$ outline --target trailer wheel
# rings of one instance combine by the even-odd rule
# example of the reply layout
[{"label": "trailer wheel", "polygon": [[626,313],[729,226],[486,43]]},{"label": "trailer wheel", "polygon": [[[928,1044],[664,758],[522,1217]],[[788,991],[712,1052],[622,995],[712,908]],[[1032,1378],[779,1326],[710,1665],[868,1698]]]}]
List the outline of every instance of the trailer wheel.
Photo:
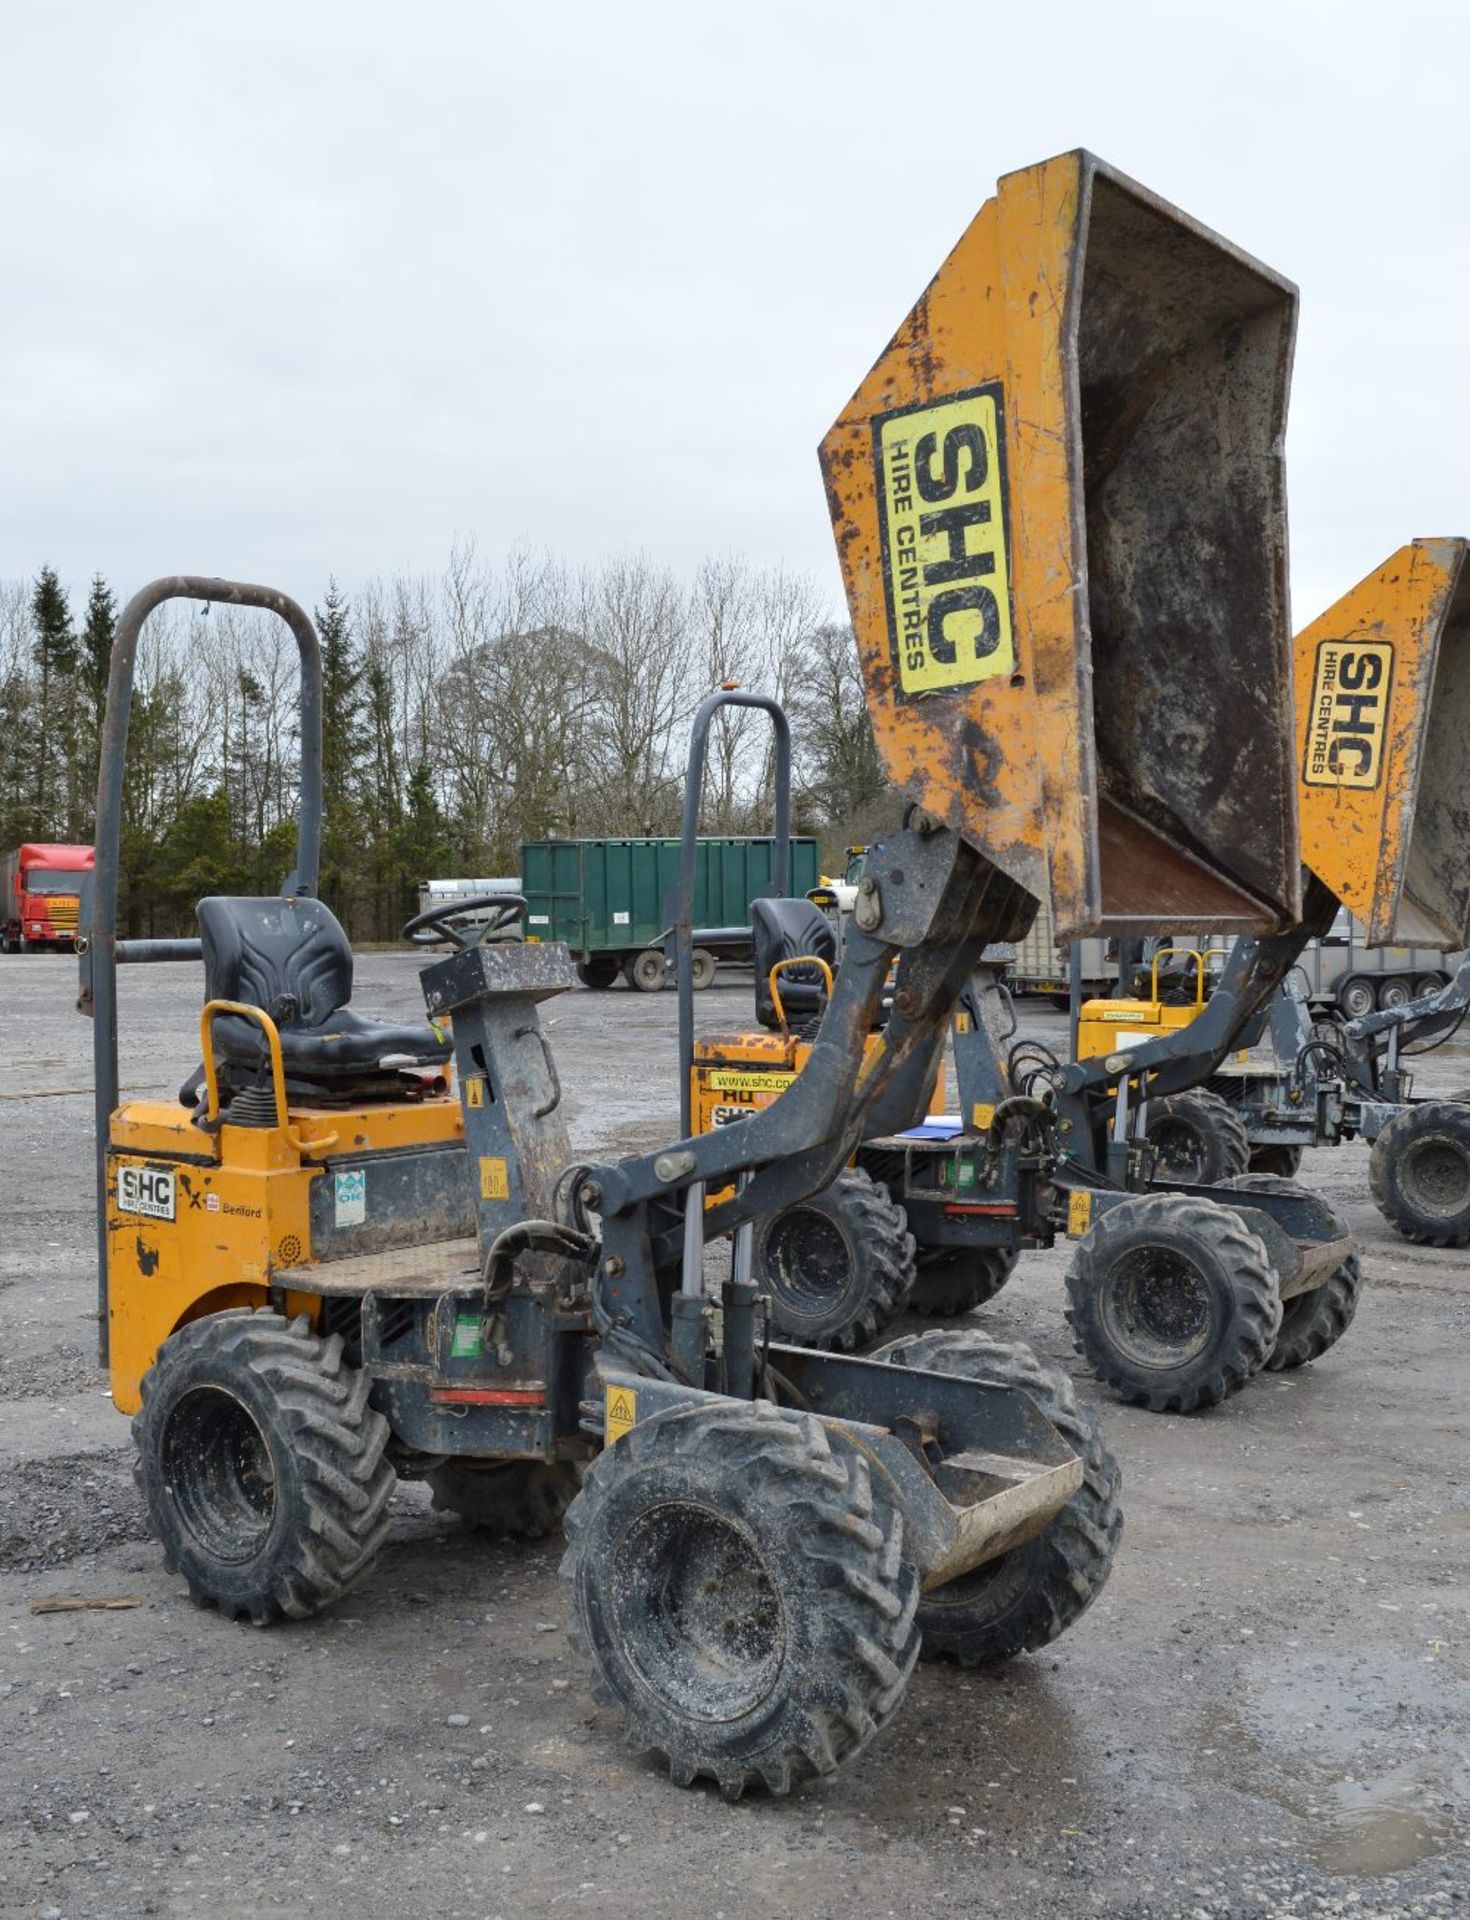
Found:
[{"label": "trailer wheel", "polygon": [[850,1351],[874,1339],[906,1305],[916,1285],[915,1243],[904,1213],[884,1189],[860,1168],[847,1168],[826,1188],[758,1225],[754,1249],[754,1275],[771,1296],[773,1325],[780,1337],[802,1346]]},{"label": "trailer wheel", "polygon": [[1078,1349],[1098,1376],[1125,1400],[1156,1412],[1192,1413],[1214,1405],[1236,1391],[1267,1362],[1283,1316],[1277,1280],[1266,1246],[1229,1207],[1191,1196],[1159,1193],[1134,1196],[1107,1210],[1079,1244],[1067,1279],[1068,1315]]},{"label": "trailer wheel", "polygon": [[952,1316],[967,1313],[991,1300],[1008,1281],[1019,1256],[1013,1249],[990,1247],[965,1247],[939,1250],[920,1260],[916,1282],[907,1304],[910,1311],[925,1316]]},{"label": "trailer wheel", "polygon": [[578,964],[576,970],[579,978],[584,986],[595,991],[607,991],[613,987],[621,971],[620,964],[616,959],[598,956]]},{"label": "trailer wheel", "polygon": [[1337,990],[1337,1000],[1345,1019],[1352,1020],[1361,1018],[1374,1011],[1377,1005],[1377,998],[1373,980],[1368,977],[1355,975],[1348,978]]},{"label": "trailer wheel", "polygon": [[989,1665],[1050,1643],[1077,1620],[1106,1583],[1122,1529],[1120,1469],[1106,1448],[1094,1413],[1078,1402],[1071,1382],[1063,1372],[1043,1365],[1027,1347],[1002,1343],[977,1332],[937,1330],[898,1339],[871,1357],[893,1365],[942,1373],[1024,1391],[1083,1462],[1084,1483],[1038,1537],[925,1595],[919,1610],[923,1658],[950,1657],[966,1667]]},{"label": "trailer wheel", "polygon": [[707,950],[695,948],[692,955],[692,983],[694,991],[703,991],[713,986],[716,980],[718,963],[715,955]]},{"label": "trailer wheel", "polygon": [[[1291,1370],[1321,1356],[1343,1336],[1354,1318],[1363,1283],[1358,1255],[1353,1251],[1324,1284],[1285,1301],[1281,1325],[1266,1365],[1272,1371]],[[1253,1173],[1227,1183],[1230,1188],[1243,1192],[1312,1193],[1296,1181],[1264,1171]],[[1346,1232],[1346,1223],[1330,1208],[1338,1232]]]},{"label": "trailer wheel", "polygon": [[1213,1185],[1246,1171],[1250,1158],[1250,1144],[1244,1123],[1222,1097],[1201,1087],[1149,1101],[1146,1125],[1147,1137],[1157,1150],[1156,1177],[1192,1185]]},{"label": "trailer wheel", "polygon": [[1400,975],[1383,980],[1377,991],[1377,1005],[1380,1010],[1392,1010],[1408,1005],[1413,997],[1413,986],[1410,980]]},{"label": "trailer wheel", "polygon": [[1249,1162],[1249,1172],[1290,1179],[1298,1172],[1304,1152],[1301,1146],[1279,1144],[1251,1146]]},{"label": "trailer wheel", "polygon": [[137,1456],[135,1475],[170,1572],[182,1574],[194,1599],[261,1626],[280,1615],[303,1619],[336,1600],[368,1570],[386,1534],[395,1473],[384,1456],[390,1425],[368,1402],[370,1378],[343,1363],[343,1339],[314,1335],[304,1314],[290,1322],[274,1312],[241,1310],[212,1315],[190,1323],[166,1340],[141,1384],[142,1407],[131,1425]]},{"label": "trailer wheel", "polygon": [[495,1461],[452,1459],[426,1475],[436,1509],[457,1514],[469,1527],[496,1537],[542,1538],[557,1530],[579,1484],[576,1469],[570,1465],[529,1460]]},{"label": "trailer wheel", "polygon": [[1414,982],[1413,997],[1419,999],[1439,992],[1447,983],[1447,977],[1439,973],[1428,973],[1418,976]]},{"label": "trailer wheel", "polygon": [[661,991],[665,984],[665,958],[662,948],[648,948],[635,953],[624,964],[624,971],[630,985],[640,991],[647,993]]},{"label": "trailer wheel", "polygon": [[635,1426],[595,1460],[566,1518],[568,1548],[561,1567],[572,1644],[593,1662],[595,1698],[624,1712],[628,1746],[664,1756],[675,1784],[710,1776],[731,1801],[758,1781],[776,1795],[835,1768],[869,1741],[896,1711],[918,1654],[918,1575],[904,1553],[903,1518],[874,1485],[859,1449],[834,1440],[819,1420],[761,1404],[722,1400],[654,1417]]},{"label": "trailer wheel", "polygon": [[1369,1165],[1370,1192],[1381,1214],[1405,1237],[1415,1243],[1445,1247],[1470,1245],[1470,1109],[1449,1099],[1413,1106],[1393,1120],[1374,1142]]}]

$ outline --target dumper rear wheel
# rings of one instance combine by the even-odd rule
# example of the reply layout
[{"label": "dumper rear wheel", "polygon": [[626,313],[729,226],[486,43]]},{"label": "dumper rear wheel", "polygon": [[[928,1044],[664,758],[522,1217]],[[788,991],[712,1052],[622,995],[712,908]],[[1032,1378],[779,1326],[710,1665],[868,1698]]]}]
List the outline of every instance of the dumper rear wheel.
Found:
[{"label": "dumper rear wheel", "polygon": [[1120,1467],[1105,1447],[1095,1414],[1079,1403],[1067,1375],[1043,1365],[1027,1347],[1002,1343],[975,1331],[937,1330],[896,1340],[871,1357],[894,1365],[943,1373],[1025,1391],[1084,1464],[1084,1483],[1037,1538],[925,1595],[919,1610],[923,1658],[951,1657],[967,1668],[993,1664],[1049,1643],[1078,1619],[1107,1581],[1122,1528]]},{"label": "dumper rear wheel", "polygon": [[898,1708],[918,1652],[918,1574],[904,1552],[903,1517],[874,1484],[857,1448],[832,1444],[821,1421],[763,1404],[722,1400],[655,1417],[634,1427],[595,1460],[565,1520],[568,1548],[561,1569],[572,1643],[592,1661],[598,1702],[623,1709],[630,1748],[662,1754],[677,1785],[709,1776],[731,1800],[756,1782],[781,1795],[806,1778],[830,1772],[870,1740]]},{"label": "dumper rear wheel", "polygon": [[182,1574],[194,1599],[262,1626],[278,1616],[306,1618],[337,1599],[367,1571],[388,1530],[387,1506],[396,1477],[384,1454],[390,1426],[368,1403],[369,1376],[345,1364],[341,1337],[318,1338],[304,1314],[291,1322],[270,1311],[216,1314],[190,1323],[166,1340],[141,1384],[142,1408],[133,1421],[137,1480],[170,1571]]},{"label": "dumper rear wheel", "polygon": [[449,1460],[426,1475],[436,1509],[456,1514],[470,1527],[496,1537],[542,1538],[556,1530],[579,1485],[575,1467],[532,1460],[494,1461]]},{"label": "dumper rear wheel", "polygon": [[754,1249],[754,1276],[771,1297],[774,1328],[782,1339],[808,1347],[849,1351],[876,1338],[904,1307],[915,1287],[915,1243],[903,1212],[880,1185],[860,1168],[847,1168],[824,1189],[758,1225]]},{"label": "dumper rear wheel", "polygon": [[1012,1249],[983,1247],[942,1249],[920,1263],[908,1309],[919,1315],[941,1317],[967,1313],[991,1300],[1008,1281],[1019,1255]]},{"label": "dumper rear wheel", "polygon": [[1304,1150],[1300,1146],[1280,1144],[1265,1144],[1251,1147],[1248,1171],[1276,1177],[1292,1178],[1299,1170]]},{"label": "dumper rear wheel", "polygon": [[[1345,1334],[1354,1319],[1362,1285],[1359,1257],[1354,1251],[1323,1285],[1289,1298],[1284,1304],[1281,1324],[1266,1365],[1272,1371],[1292,1370],[1323,1355]],[[1290,1179],[1266,1173],[1252,1173],[1227,1183],[1228,1187],[1241,1192],[1306,1193],[1320,1202],[1323,1196]],[[1334,1210],[1330,1210],[1337,1230],[1345,1234],[1348,1228]]]},{"label": "dumper rear wheel", "polygon": [[1189,1196],[1161,1193],[1132,1197],[1107,1210],[1079,1244],[1067,1280],[1069,1320],[1078,1348],[1096,1373],[1124,1399],[1157,1412],[1191,1413],[1219,1403],[1265,1365],[1283,1318],[1277,1278],[1266,1246],[1229,1207]]},{"label": "dumper rear wheel", "polygon": [[1149,1101],[1146,1126],[1147,1136],[1157,1151],[1156,1173],[1159,1178],[1190,1184],[1211,1185],[1245,1172],[1250,1160],[1250,1144],[1244,1123],[1223,1098],[1205,1089],[1199,1088]]},{"label": "dumper rear wheel", "polygon": [[607,991],[613,987],[621,970],[619,961],[605,957],[594,957],[577,965],[576,970],[583,985],[593,991]]},{"label": "dumper rear wheel", "polygon": [[1370,1190],[1379,1211],[1404,1237],[1415,1243],[1445,1247],[1470,1245],[1470,1109],[1452,1100],[1429,1102],[1410,1108],[1391,1122],[1374,1142],[1369,1165]]}]

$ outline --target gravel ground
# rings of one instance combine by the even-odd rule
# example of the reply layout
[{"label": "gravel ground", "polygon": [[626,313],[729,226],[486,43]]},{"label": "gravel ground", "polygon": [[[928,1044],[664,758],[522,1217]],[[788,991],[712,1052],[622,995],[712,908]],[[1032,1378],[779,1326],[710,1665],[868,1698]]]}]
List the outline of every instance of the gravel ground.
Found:
[{"label": "gravel ground", "polygon": [[[555,1544],[488,1546],[429,1510],[422,1488],[399,1490],[390,1544],[374,1576],[332,1614],[260,1633],[194,1609],[145,1536],[131,1481],[128,1434],[94,1365],[89,1027],[72,1013],[74,967],[60,958],[0,957],[0,1912],[50,1916],[367,1914],[674,1916],[1021,1915],[1434,1915],[1470,1904],[1470,1638],[1467,1629],[1469,1257],[1408,1247],[1370,1206],[1362,1147],[1315,1155],[1305,1169],[1359,1234],[1369,1286],[1353,1332],[1325,1359],[1295,1375],[1261,1377],[1224,1408],[1190,1421],[1123,1410],[1083,1381],[1125,1470],[1127,1529],[1110,1587],[1073,1633],[993,1677],[924,1666],[887,1735],[833,1779],[788,1801],[725,1805],[712,1790],[680,1791],[621,1747],[614,1718],[595,1709],[563,1635]],[[574,993],[546,1008],[579,1148],[647,1147],[675,1132],[673,998]],[[124,975],[122,1082],[137,1091],[175,1087],[191,1065],[198,970],[183,966]],[[1076,1372],[1060,1311],[1065,1252],[1028,1256],[982,1322]],[[357,1003],[387,1015],[418,1005],[413,957],[379,952],[360,961]],[[744,1022],[750,987],[735,975],[698,1002],[706,1024]],[[52,1594],[127,1597],[129,1610],[32,1616],[31,1602]],[[1460,1049],[1424,1062],[1424,1091],[1470,1081]],[[1063,1023],[1043,1012],[1026,1027],[1057,1040]]]}]

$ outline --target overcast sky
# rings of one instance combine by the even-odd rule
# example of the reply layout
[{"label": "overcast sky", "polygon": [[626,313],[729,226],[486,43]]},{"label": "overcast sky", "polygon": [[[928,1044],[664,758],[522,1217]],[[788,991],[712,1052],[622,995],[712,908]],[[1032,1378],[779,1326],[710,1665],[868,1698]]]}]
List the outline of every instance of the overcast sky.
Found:
[{"label": "overcast sky", "polygon": [[841,601],[814,449],[823,431],[1000,174],[1083,144],[1298,281],[1303,298],[1288,442],[1295,617],[1302,623],[1414,533],[1470,533],[1470,388],[1465,307],[1470,288],[1470,58],[1462,6],[1271,4],[758,3],[365,4],[365,0],[51,6],[0,0],[4,39],[0,166],[5,256],[0,318],[0,578],[54,564],[78,593],[98,568],[124,593],[161,571],[222,572],[270,582],[313,602],[327,581],[441,567],[453,540],[472,536],[489,556],[526,542],[587,560],[635,547],[684,570],[711,550],[803,567]]}]

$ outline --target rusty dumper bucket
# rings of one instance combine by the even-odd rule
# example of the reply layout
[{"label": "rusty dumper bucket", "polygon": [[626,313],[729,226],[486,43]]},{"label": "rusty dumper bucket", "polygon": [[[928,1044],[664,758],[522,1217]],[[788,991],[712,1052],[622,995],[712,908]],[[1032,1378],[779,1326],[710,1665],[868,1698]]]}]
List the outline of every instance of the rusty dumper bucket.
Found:
[{"label": "rusty dumper bucket", "polygon": [[822,443],[823,470],[880,751],[893,781],[1051,907],[1059,937],[1181,924],[1208,931],[1262,930],[1298,916],[1300,899],[1282,445],[1296,306],[1292,285],[1088,154],[1077,151],[1003,178]]},{"label": "rusty dumper bucket", "polygon": [[1470,578],[1464,538],[1419,539],[1403,547],[1296,637],[1296,677],[1303,860],[1366,926],[1369,944],[1427,944],[1458,950],[1470,943]]}]

